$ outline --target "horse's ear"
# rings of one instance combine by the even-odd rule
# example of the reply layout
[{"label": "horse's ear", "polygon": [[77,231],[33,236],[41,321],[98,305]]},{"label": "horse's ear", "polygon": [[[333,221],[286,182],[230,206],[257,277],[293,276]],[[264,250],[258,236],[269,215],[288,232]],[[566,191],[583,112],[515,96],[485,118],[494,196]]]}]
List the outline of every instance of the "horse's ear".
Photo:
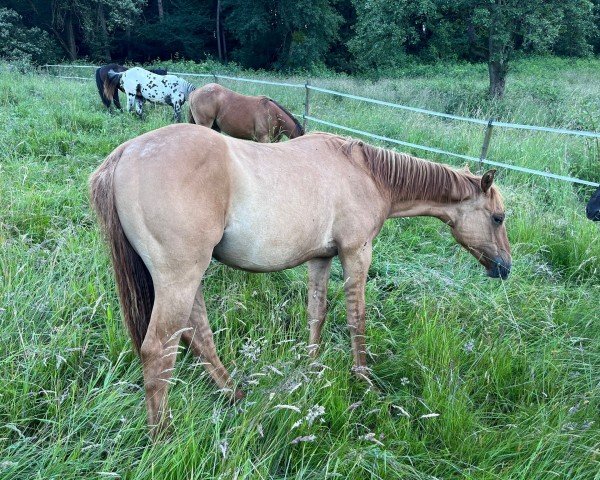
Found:
[{"label": "horse's ear", "polygon": [[464,166],[463,165],[463,170],[468,173],[471,173],[469,166],[468,162],[467,164],[466,162]]},{"label": "horse's ear", "polygon": [[482,176],[481,181],[481,188],[483,192],[483,193],[487,193],[493,183],[494,177],[496,173],[497,169],[492,169],[487,172]]}]

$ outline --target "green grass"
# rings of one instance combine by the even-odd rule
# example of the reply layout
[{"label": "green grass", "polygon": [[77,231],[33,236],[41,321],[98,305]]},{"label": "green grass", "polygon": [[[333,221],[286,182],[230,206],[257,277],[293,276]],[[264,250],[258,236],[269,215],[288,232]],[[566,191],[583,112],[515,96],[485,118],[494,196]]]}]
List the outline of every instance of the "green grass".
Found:
[{"label": "green grass", "polygon": [[[382,391],[376,394],[353,379],[339,261],[333,264],[323,353],[313,365],[306,356],[306,268],[265,275],[246,274],[214,263],[206,274],[205,295],[219,353],[236,380],[246,383],[247,398],[235,407],[230,406],[187,352],[179,359],[170,398],[175,427],[169,438],[153,445],[147,436],[140,364],[123,329],[108,259],[87,200],[87,176],[113,148],[129,138],[170,122],[170,109],[149,107],[145,122],[126,114],[108,115],[99,101],[94,84],[28,75],[0,73],[0,85],[0,385],[0,479],[77,479],[81,478],[168,479],[353,478],[600,479],[600,316],[598,312],[600,256],[599,226],[584,219],[584,200],[591,190],[564,183],[503,171],[499,178],[508,212],[507,228],[513,249],[514,269],[508,282],[490,281],[472,257],[455,244],[445,226],[434,219],[389,220],[377,240],[367,290],[369,360]],[[486,83],[485,67],[460,65],[403,72],[398,78],[377,80],[330,77],[312,83],[368,96],[460,114],[528,123],[597,130],[600,114],[599,60],[572,62],[553,59],[515,62],[504,102],[490,102],[482,98]],[[316,94],[311,98],[313,115],[377,133],[478,156],[484,129]],[[589,140],[499,129],[494,132],[490,158],[597,180],[600,176],[598,143]],[[301,113],[304,91],[226,82],[241,92],[268,94]],[[311,424],[304,418],[316,404],[325,412]]]}]

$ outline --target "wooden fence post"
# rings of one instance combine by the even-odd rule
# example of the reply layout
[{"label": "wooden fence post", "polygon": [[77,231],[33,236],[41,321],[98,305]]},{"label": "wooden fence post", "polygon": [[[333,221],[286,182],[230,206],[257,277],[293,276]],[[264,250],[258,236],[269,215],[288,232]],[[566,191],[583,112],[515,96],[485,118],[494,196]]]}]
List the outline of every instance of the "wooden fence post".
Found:
[{"label": "wooden fence post", "polygon": [[303,129],[306,130],[307,121],[307,117],[309,114],[309,91],[310,93],[309,84],[310,86],[308,78],[305,83],[305,100],[303,120]]},{"label": "wooden fence post", "polygon": [[479,173],[483,173],[483,160],[486,159],[490,142],[493,129],[493,119],[490,118],[488,122],[484,138],[480,156],[479,169]]}]

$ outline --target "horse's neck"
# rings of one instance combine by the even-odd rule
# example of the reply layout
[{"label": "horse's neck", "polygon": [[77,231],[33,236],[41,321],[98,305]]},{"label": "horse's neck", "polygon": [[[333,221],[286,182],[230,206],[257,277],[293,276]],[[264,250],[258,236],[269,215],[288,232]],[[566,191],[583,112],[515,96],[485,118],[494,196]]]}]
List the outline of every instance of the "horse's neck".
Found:
[{"label": "horse's neck", "polygon": [[[404,155],[396,154],[389,160],[396,163],[393,169],[393,181],[388,185],[391,202],[390,217],[431,216],[446,220],[457,207],[459,202],[475,194],[475,187],[467,172],[452,169],[446,166]],[[397,162],[409,162],[401,166]]]}]

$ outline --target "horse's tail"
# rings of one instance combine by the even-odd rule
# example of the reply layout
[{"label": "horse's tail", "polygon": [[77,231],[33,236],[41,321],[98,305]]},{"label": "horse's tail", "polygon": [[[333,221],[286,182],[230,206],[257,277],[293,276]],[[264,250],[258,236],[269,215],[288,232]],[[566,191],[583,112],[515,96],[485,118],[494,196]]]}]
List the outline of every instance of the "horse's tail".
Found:
[{"label": "horse's tail", "polygon": [[90,198],[111,251],[111,258],[123,315],[124,321],[128,328],[135,350],[139,352],[147,331],[154,302],[154,286],[149,271],[141,258],[133,248],[124,233],[116,208],[114,194],[114,173],[118,162],[123,152],[122,146],[114,150],[90,177]]},{"label": "horse's tail", "polygon": [[104,92],[104,83],[101,77],[101,69],[102,67],[96,69],[95,77],[96,81],[97,88],[102,102],[107,108],[110,108],[110,104],[111,102],[110,97],[106,97],[105,93]]},{"label": "horse's tail", "polygon": [[277,102],[269,97],[269,100],[287,115],[294,125],[294,129],[290,131],[289,138],[291,139],[305,134],[305,130],[299,122],[290,112]]},{"label": "horse's tail", "polygon": [[113,71],[115,70],[110,70],[107,74],[107,76],[104,82],[104,95],[109,98],[113,98],[114,92],[118,88],[122,74],[123,73],[117,73]]}]

